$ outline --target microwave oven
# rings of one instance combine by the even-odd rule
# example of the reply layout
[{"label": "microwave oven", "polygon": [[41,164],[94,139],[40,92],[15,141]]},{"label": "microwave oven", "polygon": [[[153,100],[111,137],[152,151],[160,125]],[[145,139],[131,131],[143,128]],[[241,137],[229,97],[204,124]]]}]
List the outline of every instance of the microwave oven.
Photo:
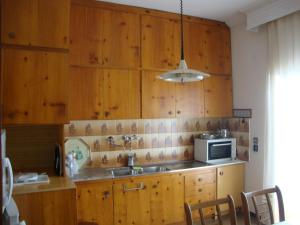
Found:
[{"label": "microwave oven", "polygon": [[234,138],[211,139],[203,139],[197,138],[195,139],[194,152],[194,160],[210,163],[214,162],[218,162],[226,160],[232,160],[236,159],[236,139]]}]

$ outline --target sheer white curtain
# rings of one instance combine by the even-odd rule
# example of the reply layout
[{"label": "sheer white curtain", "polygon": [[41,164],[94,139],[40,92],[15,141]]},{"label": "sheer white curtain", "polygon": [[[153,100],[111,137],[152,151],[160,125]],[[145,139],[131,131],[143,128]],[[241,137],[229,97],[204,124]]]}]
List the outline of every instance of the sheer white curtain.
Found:
[{"label": "sheer white curtain", "polygon": [[300,101],[300,12],[298,12],[268,24],[269,48],[269,56],[268,93],[268,98],[267,131],[266,135],[268,144],[265,156],[265,160],[264,183],[265,187],[270,186],[277,185],[282,189],[286,213],[288,220],[300,220],[299,208],[300,196]]}]

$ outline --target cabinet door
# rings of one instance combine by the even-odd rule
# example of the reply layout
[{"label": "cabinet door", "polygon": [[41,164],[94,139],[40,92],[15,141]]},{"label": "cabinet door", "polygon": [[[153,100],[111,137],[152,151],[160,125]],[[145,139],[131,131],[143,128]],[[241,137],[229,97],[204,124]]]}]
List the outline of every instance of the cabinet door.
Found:
[{"label": "cabinet door", "polygon": [[180,224],[185,220],[184,213],[184,179],[182,175],[178,174],[163,176],[161,177],[153,178],[152,182],[151,191],[150,204],[151,214],[151,224],[155,225],[158,224]]},{"label": "cabinet door", "polygon": [[69,120],[80,120],[87,119],[85,120],[94,119],[103,119],[103,106],[102,83],[103,81],[101,72],[95,68],[79,67],[70,67],[70,76],[69,106]]},{"label": "cabinet door", "polygon": [[68,98],[67,94],[68,72],[68,55],[64,53],[60,53],[11,49],[2,49],[3,56],[2,59],[3,71],[3,84],[4,123],[11,124],[20,124],[24,123],[39,124],[58,124],[67,122],[67,104]]},{"label": "cabinet door", "polygon": [[179,62],[180,56],[180,30],[179,21],[171,19],[149,16],[142,16],[142,67],[149,69],[173,69],[177,67]]},{"label": "cabinet door", "polygon": [[205,29],[207,25],[195,22],[184,22],[184,39],[185,57],[188,67],[192,69],[208,72],[208,68],[204,67],[206,66],[205,60],[206,54],[205,43],[206,45],[206,38]]},{"label": "cabinet door", "polygon": [[101,183],[94,182],[92,183],[76,183],[77,189],[77,210],[78,218],[77,218],[79,225],[80,223],[84,224],[86,222],[93,222],[99,225],[113,225],[113,198],[112,183],[110,182]]},{"label": "cabinet door", "polygon": [[[220,167],[217,170],[217,197],[219,198],[223,198],[227,196],[229,194],[233,196],[234,202],[236,207],[241,207],[241,200],[240,193],[245,190],[244,189],[244,164],[238,164],[240,165],[235,165]],[[223,210],[227,209],[223,206]]]},{"label": "cabinet door", "polygon": [[20,216],[20,221],[25,219],[26,224],[35,225],[76,225],[76,189],[66,190],[45,192],[33,193],[28,194],[14,195],[13,197],[18,207],[19,212]]},{"label": "cabinet door", "polygon": [[157,77],[161,72],[147,71],[143,71],[142,76],[142,118],[166,118],[175,116],[175,84],[158,79]]},{"label": "cabinet door", "polygon": [[204,117],[204,96],[203,81],[199,81],[197,82],[178,84],[176,84],[176,117]]},{"label": "cabinet door", "polygon": [[90,65],[109,66],[117,68],[136,68],[140,66],[140,20],[138,14],[116,11],[76,5],[74,3],[71,8],[71,14],[70,37],[71,41],[70,50],[70,63],[73,65]]},{"label": "cabinet door", "polygon": [[134,179],[128,179],[124,180],[116,181],[113,188],[114,192],[114,225],[140,224],[147,225],[151,224],[150,207],[150,197],[151,197],[150,193],[152,183],[150,178],[136,178]]},{"label": "cabinet door", "polygon": [[155,177],[148,177],[128,179],[120,181],[116,181],[114,185],[114,217],[115,225],[120,224],[141,224],[145,225],[170,224],[181,224],[184,220],[184,184],[182,175],[178,174],[170,175]]},{"label": "cabinet door", "polygon": [[231,77],[227,76],[212,76],[204,80],[205,106],[205,116],[208,117],[231,117],[232,115],[232,81]]},{"label": "cabinet door", "polygon": [[103,70],[103,87],[104,119],[115,119],[136,118],[140,118],[140,71],[118,70]]},{"label": "cabinet door", "polygon": [[28,45],[59,48],[68,48],[69,40],[69,22],[70,0],[53,0],[49,1],[39,0],[4,0],[2,3],[2,39],[4,43],[9,44]]},{"label": "cabinet door", "polygon": [[211,26],[207,25],[205,32],[204,54],[205,68],[206,72],[213,74],[224,75],[231,75],[231,59],[230,38],[230,32],[229,28],[221,27],[223,26],[217,25]]}]

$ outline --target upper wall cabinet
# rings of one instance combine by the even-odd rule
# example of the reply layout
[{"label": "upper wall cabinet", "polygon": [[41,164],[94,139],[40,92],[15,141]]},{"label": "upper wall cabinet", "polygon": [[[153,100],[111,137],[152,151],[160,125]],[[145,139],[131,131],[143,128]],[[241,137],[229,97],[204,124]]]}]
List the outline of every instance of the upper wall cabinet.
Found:
[{"label": "upper wall cabinet", "polygon": [[184,22],[184,34],[185,56],[187,63],[190,68],[200,70],[206,72],[210,74],[227,75],[231,75],[230,32],[228,28],[218,25],[205,25],[201,23],[195,22]]},{"label": "upper wall cabinet", "polygon": [[65,53],[60,53],[37,51],[33,51],[14,49],[2,49],[2,64],[3,84],[3,105],[4,123],[9,124],[49,124],[54,123],[58,124],[67,122],[67,100],[68,66],[68,55]]},{"label": "upper wall cabinet", "polygon": [[162,118],[175,117],[175,96],[176,94],[175,89],[176,87],[174,83],[163,81],[157,78],[160,72],[154,71],[144,71],[142,74],[142,118]]},{"label": "upper wall cabinet", "polygon": [[2,3],[1,34],[3,43],[8,44],[49,47],[58,48],[68,48],[69,40],[69,16],[70,0],[53,0],[49,1],[41,0],[3,0]]},{"label": "upper wall cabinet", "polygon": [[204,115],[204,96],[203,81],[199,81],[197,82],[185,83],[181,84],[181,83],[176,84],[176,117],[203,117]]},{"label": "upper wall cabinet", "polygon": [[90,7],[72,4],[71,9],[70,42],[70,65],[89,65],[119,68],[136,68],[140,66],[140,22],[138,14],[102,9],[95,7]]},{"label": "upper wall cabinet", "polygon": [[231,77],[227,76],[212,76],[204,80],[205,106],[205,117],[231,117],[232,115],[232,81]]},{"label": "upper wall cabinet", "polygon": [[148,69],[172,69],[177,67],[179,62],[180,56],[180,30],[179,21],[172,19],[164,18],[149,16],[142,16],[142,67]]},{"label": "upper wall cabinet", "polygon": [[205,66],[205,71],[212,74],[225,75],[231,75],[231,59],[230,36],[230,30],[222,26],[215,25],[213,26],[205,26],[205,33],[204,49],[205,54],[204,56]]},{"label": "upper wall cabinet", "polygon": [[91,119],[119,119],[140,118],[140,72],[133,70],[126,70],[106,69],[79,67],[71,67],[70,82],[69,116],[70,120]]}]

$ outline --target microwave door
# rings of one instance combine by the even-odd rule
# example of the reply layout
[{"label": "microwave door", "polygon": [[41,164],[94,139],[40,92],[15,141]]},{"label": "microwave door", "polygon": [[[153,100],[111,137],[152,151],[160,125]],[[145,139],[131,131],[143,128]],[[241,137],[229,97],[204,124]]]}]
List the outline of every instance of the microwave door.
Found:
[{"label": "microwave door", "polygon": [[231,156],[231,151],[232,143],[230,142],[226,142],[224,143],[211,143],[209,146],[209,154],[208,156],[209,160],[225,159],[229,159],[233,156]]}]

